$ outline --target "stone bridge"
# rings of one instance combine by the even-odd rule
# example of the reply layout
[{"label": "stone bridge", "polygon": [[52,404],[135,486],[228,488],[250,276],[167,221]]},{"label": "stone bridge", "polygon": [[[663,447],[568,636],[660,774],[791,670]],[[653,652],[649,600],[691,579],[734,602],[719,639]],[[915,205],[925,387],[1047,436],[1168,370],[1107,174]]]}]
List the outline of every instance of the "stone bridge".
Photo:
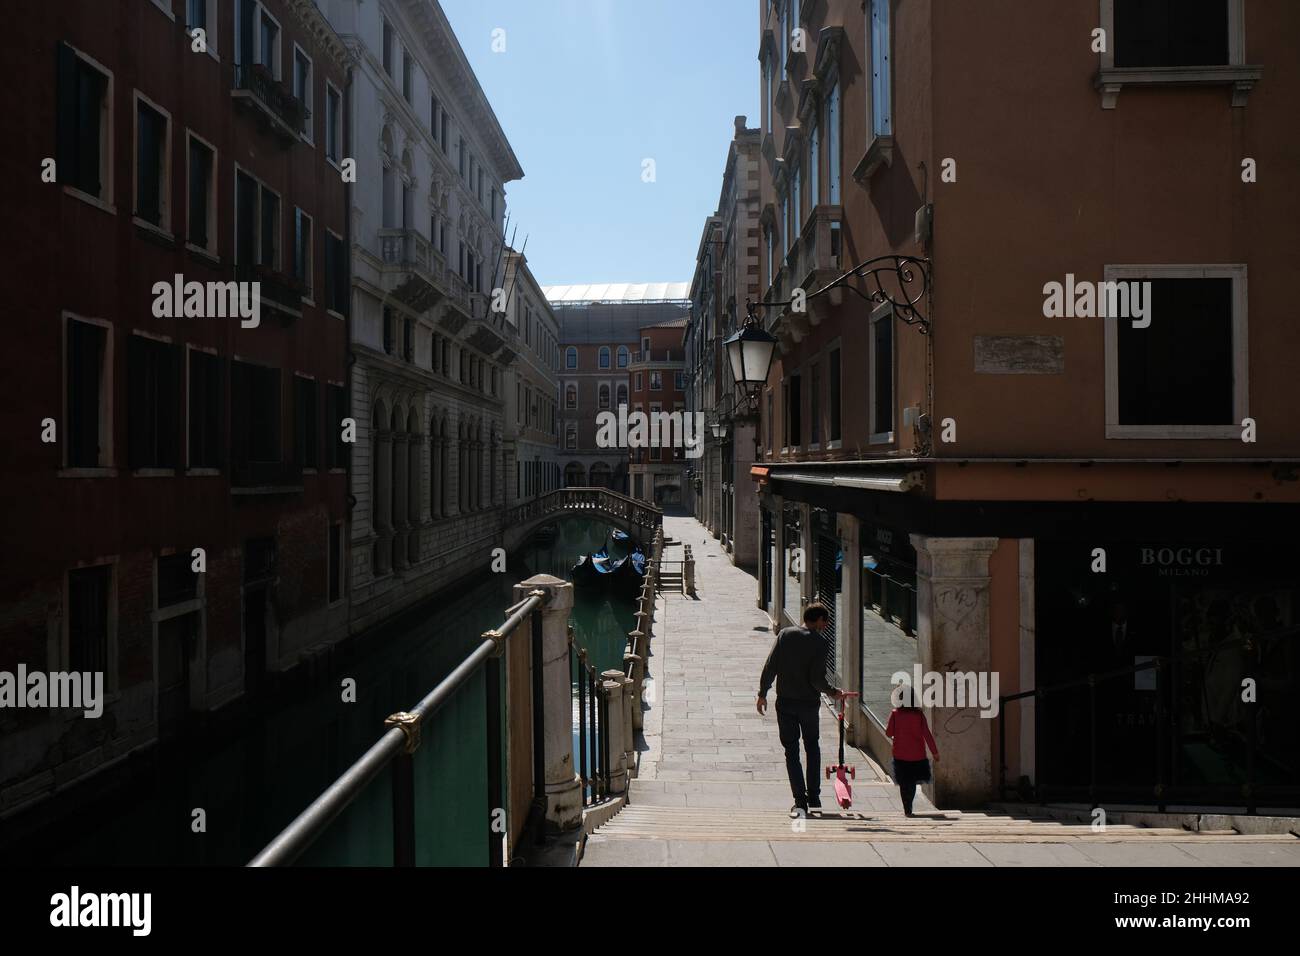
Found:
[{"label": "stone bridge", "polygon": [[566,516],[598,517],[625,531],[648,547],[663,522],[663,510],[645,502],[601,487],[569,487],[554,491],[508,509],[504,513],[503,547],[510,554],[544,525]]}]

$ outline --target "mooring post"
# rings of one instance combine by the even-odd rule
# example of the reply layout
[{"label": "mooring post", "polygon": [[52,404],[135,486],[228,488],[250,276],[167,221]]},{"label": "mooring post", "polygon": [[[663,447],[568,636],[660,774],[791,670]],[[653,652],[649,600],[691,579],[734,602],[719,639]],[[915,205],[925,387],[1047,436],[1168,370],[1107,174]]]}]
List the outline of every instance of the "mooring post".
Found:
[{"label": "mooring post", "polygon": [[643,690],[645,669],[643,654],[641,650],[643,635],[633,631],[630,651],[623,656],[627,666],[628,674],[632,681],[630,688],[631,702],[631,724],[633,732],[643,730],[644,723],[643,704]]},{"label": "mooring post", "polygon": [[548,592],[550,598],[540,611],[542,623],[541,661],[533,661],[533,667],[540,666],[544,732],[542,736],[547,824],[560,831],[581,826],[582,808],[582,783],[575,770],[572,751],[572,689],[568,637],[568,628],[573,602],[573,585],[551,575],[537,575],[515,586],[514,601],[522,601],[536,591]]},{"label": "mooring post", "polygon": [[[623,733],[622,748],[629,779],[634,776],[637,768],[634,725],[634,710],[639,709],[639,705],[636,700],[633,679],[627,675],[626,670],[622,674],[623,694]],[[625,655],[625,668],[627,663]]]},{"label": "mooring post", "polygon": [[605,692],[606,707],[604,733],[608,764],[606,768],[610,795],[620,795],[626,793],[628,782],[628,774],[626,766],[623,728],[625,709],[623,701],[624,677],[622,671],[613,670],[601,672],[602,686]]}]

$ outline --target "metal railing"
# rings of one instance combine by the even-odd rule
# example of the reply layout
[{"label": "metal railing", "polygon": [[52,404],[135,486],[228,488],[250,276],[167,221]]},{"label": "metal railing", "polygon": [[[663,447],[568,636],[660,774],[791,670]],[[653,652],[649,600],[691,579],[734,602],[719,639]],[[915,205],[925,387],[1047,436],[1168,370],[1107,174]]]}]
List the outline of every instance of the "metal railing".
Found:
[{"label": "metal railing", "polygon": [[505,806],[505,788],[501,770],[504,740],[501,710],[501,657],[511,636],[531,617],[533,768],[533,796],[530,819],[535,841],[544,842],[546,804],[542,673],[542,618],[539,610],[549,602],[548,592],[538,589],[511,609],[501,627],[485,633],[480,644],[411,710],[390,715],[384,722],[390,729],[249,862],[249,866],[285,866],[295,862],[391,763],[392,767],[393,866],[415,866],[415,813],[414,754],[420,745],[422,726],[481,668],[485,669],[486,689],[487,812],[484,817],[488,841],[488,866],[503,867],[505,831],[494,824],[497,809]]},{"label": "metal railing", "polygon": [[897,626],[911,637],[916,635],[916,617],[917,591],[913,582],[894,577],[886,571],[864,567],[864,598],[867,604],[878,609],[881,617]]},{"label": "metal railing", "polygon": [[310,112],[302,101],[296,98],[288,87],[277,81],[265,65],[254,63],[235,64],[234,86],[236,90],[247,92],[252,95],[268,115],[280,123],[285,133],[295,136],[305,131]]},{"label": "metal railing", "polygon": [[595,666],[590,663],[587,649],[576,646],[571,625],[569,635],[570,660],[577,673],[576,687],[579,722],[579,773],[582,785],[583,806],[592,806],[608,798],[611,789],[608,729],[608,696]]}]

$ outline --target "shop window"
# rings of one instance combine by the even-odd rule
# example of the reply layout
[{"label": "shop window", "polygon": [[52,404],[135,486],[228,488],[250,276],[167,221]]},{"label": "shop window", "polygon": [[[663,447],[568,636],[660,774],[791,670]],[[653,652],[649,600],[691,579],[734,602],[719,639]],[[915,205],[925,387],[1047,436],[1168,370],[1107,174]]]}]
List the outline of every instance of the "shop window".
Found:
[{"label": "shop window", "polygon": [[863,522],[861,533],[861,664],[862,704],[884,725],[892,708],[890,676],[899,671],[911,673],[918,656],[916,633],[917,609],[915,552],[905,531]]},{"label": "shop window", "polygon": [[801,506],[787,503],[784,507],[784,545],[783,612],[791,624],[802,624],[802,582],[807,558],[803,546]]}]

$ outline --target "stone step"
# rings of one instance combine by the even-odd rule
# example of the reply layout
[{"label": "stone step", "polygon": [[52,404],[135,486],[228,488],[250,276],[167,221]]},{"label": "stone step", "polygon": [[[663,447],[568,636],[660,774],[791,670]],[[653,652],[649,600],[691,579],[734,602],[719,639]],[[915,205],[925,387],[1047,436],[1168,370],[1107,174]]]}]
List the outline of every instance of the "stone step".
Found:
[{"label": "stone step", "polygon": [[628,806],[595,832],[605,839],[716,841],[757,840],[814,840],[820,842],[911,842],[1106,843],[1129,842],[1146,844],[1156,842],[1260,844],[1264,843],[1300,845],[1294,836],[1278,834],[1240,834],[1233,831],[1188,831],[1178,827],[1143,827],[1111,824],[1103,831],[1094,831],[1090,825],[945,811],[909,818],[898,812],[829,811],[797,821],[777,810],[720,810],[668,807],[640,807]]}]

